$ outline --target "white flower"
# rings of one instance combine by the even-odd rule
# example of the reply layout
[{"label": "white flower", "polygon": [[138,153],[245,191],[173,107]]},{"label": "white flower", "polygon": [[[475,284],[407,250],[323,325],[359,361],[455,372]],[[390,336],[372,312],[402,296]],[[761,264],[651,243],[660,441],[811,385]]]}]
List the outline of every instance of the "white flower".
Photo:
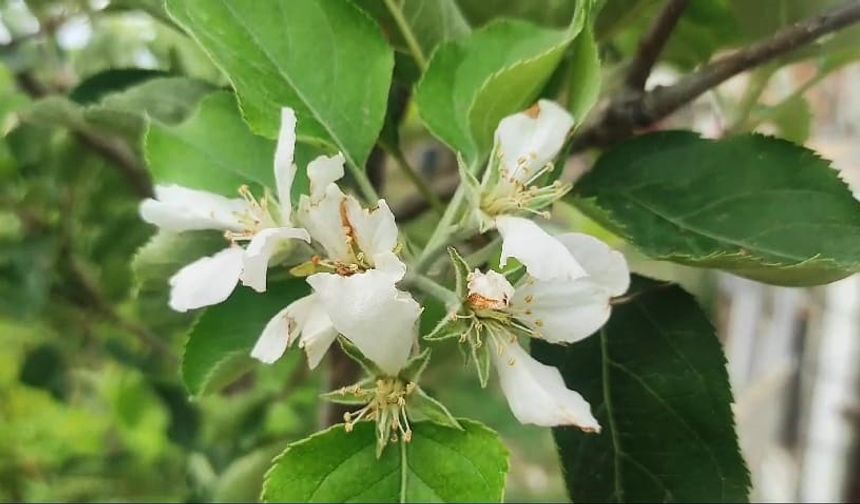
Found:
[{"label": "white flower", "polygon": [[480,197],[470,196],[473,205],[477,200],[480,231],[496,228],[502,237],[503,245],[500,264],[503,268],[511,256],[523,263],[531,275],[542,280],[564,279],[569,280],[584,276],[584,271],[563,245],[523,215],[547,216],[543,209],[568,192],[571,186],[555,182],[543,187],[537,185],[541,176],[552,170],[552,160],[557,157],[574,122],[573,116],[553,101],[541,100],[530,109],[504,118],[496,130],[494,152],[479,188],[476,181],[467,173],[462,174],[471,192],[480,191]]},{"label": "white flower", "polygon": [[502,178],[512,183],[517,183],[527,186],[538,176],[545,173],[546,168],[558,154],[563,146],[568,133],[574,124],[574,118],[563,108],[554,102],[543,99],[526,111],[514,114],[503,119],[499,124],[495,133],[495,140],[501,162]]},{"label": "white flower", "polygon": [[[309,163],[310,195],[302,196],[295,217],[309,233],[320,253],[309,262],[314,273],[306,279],[314,290],[315,331],[324,335],[307,338],[309,324],[300,319],[301,314],[282,312],[270,323],[272,330],[263,332],[252,356],[269,363],[280,357],[293,335],[301,332],[310,363],[318,360],[317,353],[326,351],[337,332],[343,334],[367,357],[387,373],[395,376],[408,359],[415,337],[416,322],[420,313],[420,306],[408,293],[398,290],[395,285],[405,275],[406,267],[396,256],[398,245],[398,230],[392,213],[384,200],[380,200],[375,209],[364,209],[353,196],[344,194],[335,182],[344,175],[343,156],[339,154],[332,157],[322,156]],[[294,320],[295,330],[289,330],[290,324],[282,320]]]},{"label": "white flower", "polygon": [[[310,237],[304,229],[291,226],[291,209],[290,192],[296,169],[293,160],[296,118],[292,109],[283,108],[282,121],[274,162],[274,170],[278,200],[274,202],[268,196],[258,201],[246,187],[240,188],[241,198],[230,199],[213,193],[176,186],[156,186],[154,199],[147,199],[140,205],[140,213],[143,219],[167,231],[178,232],[193,230],[223,230],[229,242],[228,248],[209,257],[202,258],[182,268],[170,280],[171,291],[170,306],[175,310],[182,312],[218,303],[227,299],[239,281],[260,292],[266,291],[266,273],[270,261],[289,241],[298,239],[310,242]],[[269,209],[269,202],[276,204],[277,209]],[[248,243],[244,251],[238,244]]]},{"label": "white flower", "polygon": [[531,358],[511,338],[505,337],[511,330],[555,343],[573,343],[591,335],[606,323],[611,311],[611,299],[624,293],[629,285],[629,271],[623,255],[595,238],[584,234],[570,233],[555,238],[586,272],[587,276],[546,281],[527,275],[514,288],[503,276],[491,271],[485,274],[475,271],[469,277],[467,303],[477,317],[491,328],[488,333],[495,347],[495,359],[506,397],[514,413],[521,422],[547,426],[573,424],[587,430],[598,430],[599,426],[590,413],[588,406],[579,394],[566,389],[558,371]]},{"label": "white flower", "polygon": [[315,241],[322,245],[326,256],[315,261],[323,270],[308,277],[308,282],[313,288],[336,329],[356,345],[361,352],[379,365],[382,370],[393,375],[406,363],[414,340],[416,322],[420,313],[420,305],[407,293],[399,290],[394,286],[405,275],[405,265],[397,258],[398,234],[394,216],[384,200],[380,200],[375,209],[364,209],[354,197],[343,194],[335,183],[343,174],[343,157],[319,159],[308,168],[311,185],[311,196],[303,196],[299,204],[298,217]]}]

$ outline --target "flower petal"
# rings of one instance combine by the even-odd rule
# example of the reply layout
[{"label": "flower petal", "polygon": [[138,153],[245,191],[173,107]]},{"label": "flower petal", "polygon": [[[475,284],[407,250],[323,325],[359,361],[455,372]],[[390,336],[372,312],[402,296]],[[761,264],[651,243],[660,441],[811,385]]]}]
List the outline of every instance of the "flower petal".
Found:
[{"label": "flower petal", "polygon": [[508,179],[524,183],[529,182],[535,174],[557,156],[563,145],[567,135],[574,123],[574,118],[564,109],[556,103],[546,100],[540,100],[537,104],[528,110],[506,117],[500,122],[495,135],[497,148],[502,158],[502,164]]},{"label": "flower petal", "polygon": [[325,156],[320,156],[316,158],[309,163],[307,168],[310,184],[310,192],[311,200],[315,202],[324,197],[329,186],[344,176],[344,159],[343,154],[339,153],[334,156],[329,157]]},{"label": "flower petal", "polygon": [[375,255],[394,250],[397,244],[398,232],[394,216],[384,199],[379,200],[376,209],[364,209],[355,197],[348,196],[346,200],[346,216],[350,227],[353,232],[359,248],[372,260]]},{"label": "flower petal", "polygon": [[302,196],[299,206],[298,219],[301,224],[309,233],[314,240],[322,245],[329,259],[343,261],[351,261],[351,256],[347,236],[344,231],[341,216],[341,206],[345,196],[336,184],[328,184],[323,197],[315,201],[306,196]]},{"label": "flower petal", "polygon": [[611,296],[619,296],[626,292],[630,283],[630,274],[625,257],[621,252],[612,249],[602,241],[590,235],[578,233],[568,233],[554,237],[559,241],[569,250],[588,275],[588,280],[606,289]]},{"label": "flower petal", "polygon": [[189,310],[220,303],[228,298],[238,282],[242,269],[244,250],[239,247],[229,247],[211,256],[202,258],[185,266],[170,278],[169,282],[171,289],[169,306],[176,311],[184,312]]},{"label": "flower petal", "polygon": [[372,259],[375,266],[374,271],[387,275],[393,284],[399,281],[405,276],[406,270],[406,266],[397,256],[393,251],[386,251],[375,255]]},{"label": "flower petal", "polygon": [[312,294],[294,301],[274,316],[267,324],[251,352],[251,356],[267,364],[273,363],[281,357],[297,336],[301,333],[301,344],[308,354],[309,365],[312,369],[316,367],[330,344],[336,338],[337,334],[315,295]]},{"label": "flower petal", "polygon": [[374,270],[347,276],[325,273],[320,273],[310,276],[307,280],[323,304],[335,328],[352,342],[367,357],[375,362],[385,372],[394,375],[405,365],[415,338],[415,326],[421,310],[417,302],[407,293],[396,289],[390,275]]},{"label": "flower petal", "polygon": [[291,190],[296,171],[296,167],[294,163],[294,154],[296,138],[296,119],[295,112],[290,107],[283,107],[281,111],[281,123],[274,158],[274,171],[278,200],[284,225],[288,223],[291,215]]},{"label": "flower petal", "polygon": [[611,311],[610,301],[611,297],[608,291],[589,277],[572,281],[561,280],[553,281],[542,281],[530,279],[518,286],[508,311],[534,331],[533,336],[555,343],[572,343],[588,337],[604,325],[609,318]]},{"label": "flower petal", "polygon": [[567,248],[559,241],[530,220],[524,218],[502,215],[496,217],[495,222],[503,241],[500,262],[501,267],[505,267],[508,258],[513,257],[520,261],[526,268],[530,275],[541,280],[565,279],[570,280],[582,277],[587,274]]},{"label": "flower petal", "polygon": [[147,199],[142,202],[139,209],[142,219],[167,231],[179,232],[193,230],[221,230],[242,231],[245,227],[240,216],[249,213],[249,207],[246,201],[238,198],[230,199],[214,193],[186,188],[176,185],[164,186],[160,185],[155,187],[156,199]]},{"label": "flower petal", "polygon": [[257,233],[248,244],[245,252],[243,272],[241,278],[243,284],[252,288],[258,292],[264,292],[266,288],[266,274],[271,257],[280,250],[283,245],[293,239],[300,239],[310,243],[310,237],[307,231],[301,228],[281,227],[264,229]]},{"label": "flower petal", "polygon": [[589,403],[579,394],[567,388],[559,371],[554,367],[542,364],[526,353],[516,342],[505,344],[501,352],[492,351],[500,379],[502,390],[515,417],[522,423],[548,427],[566,425],[575,425],[587,432],[600,432],[600,425],[592,415]]}]

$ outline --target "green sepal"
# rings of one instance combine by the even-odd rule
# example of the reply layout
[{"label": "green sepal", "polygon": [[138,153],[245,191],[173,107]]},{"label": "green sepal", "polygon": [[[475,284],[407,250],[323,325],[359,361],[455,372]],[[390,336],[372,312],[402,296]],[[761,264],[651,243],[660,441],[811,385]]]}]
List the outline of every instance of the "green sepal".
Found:
[{"label": "green sepal", "polygon": [[463,428],[446,407],[441,403],[427,394],[423,389],[417,387],[409,397],[407,410],[410,415],[414,412],[434,423],[447,427],[463,430]]},{"label": "green sepal", "polygon": [[362,405],[366,404],[372,399],[373,395],[363,394],[357,391],[374,387],[374,378],[370,377],[349,386],[345,386],[335,390],[321,394],[319,397],[332,403],[348,405]]},{"label": "green sepal", "polygon": [[490,330],[485,326],[479,329],[480,340],[474,338],[469,342],[471,349],[471,357],[475,364],[476,369],[481,387],[486,388],[489,379],[491,364],[491,349],[487,339],[486,332]]},{"label": "green sepal", "polygon": [[430,360],[431,352],[428,347],[417,356],[409,360],[404,368],[400,371],[399,376],[402,379],[408,382],[418,382],[422,373],[426,368]]},{"label": "green sepal", "polygon": [[463,320],[458,317],[459,310],[450,312],[442,319],[438,323],[431,332],[423,336],[423,339],[430,341],[438,341],[461,336],[467,329],[466,325]]},{"label": "green sepal", "polygon": [[344,353],[351,359],[357,363],[371,376],[388,376],[375,363],[363,355],[359,349],[347,339],[342,336],[338,337],[338,341]]},{"label": "green sepal", "polygon": [[459,299],[465,300],[468,293],[467,284],[470,271],[469,266],[457,249],[452,246],[448,246],[448,253],[455,271],[455,291]]}]

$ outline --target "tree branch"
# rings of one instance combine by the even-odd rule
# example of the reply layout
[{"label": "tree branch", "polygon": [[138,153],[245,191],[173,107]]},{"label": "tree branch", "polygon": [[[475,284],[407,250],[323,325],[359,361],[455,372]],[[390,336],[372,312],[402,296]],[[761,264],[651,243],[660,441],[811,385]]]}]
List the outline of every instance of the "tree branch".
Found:
[{"label": "tree branch", "polygon": [[626,78],[627,87],[634,90],[643,90],[646,82],[656,62],[674,30],[683,13],[689,4],[689,0],[669,0],[647,33],[640,42],[636,55],[630,65]]},{"label": "tree branch", "polygon": [[626,92],[611,101],[595,121],[572,141],[572,153],[592,147],[602,147],[624,139],[632,135],[636,129],[652,125],[728,79],[819,39],[823,35],[837,31],[860,21],[860,0],[853,0],[821,15],[802,21],[778,31],[773,37],[754,44],[718,59],[670,86],[657,88],[649,92]]}]

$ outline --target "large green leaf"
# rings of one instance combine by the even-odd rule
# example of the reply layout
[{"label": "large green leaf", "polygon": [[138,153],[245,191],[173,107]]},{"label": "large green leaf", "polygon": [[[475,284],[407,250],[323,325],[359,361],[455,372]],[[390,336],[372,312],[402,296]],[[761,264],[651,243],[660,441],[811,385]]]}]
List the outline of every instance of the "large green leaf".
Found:
[{"label": "large green leaf", "polygon": [[430,422],[416,422],[412,441],[404,444],[392,443],[377,460],[376,453],[375,423],[363,422],[356,425],[353,432],[347,433],[340,424],[291,445],[276,460],[264,483],[263,500],[271,502],[501,502],[508,468],[507,450],[493,431],[474,421],[459,419],[464,430],[442,427]]},{"label": "large green leaf", "polygon": [[674,261],[694,266],[721,268],[756,280],[783,285],[816,285],[830,282],[860,270],[860,205],[830,165],[811,151],[783,140],[756,135],[743,135],[716,142],[703,139],[690,132],[664,132],[640,137],[613,148],[601,157],[594,168],[574,188],[574,203],[587,214],[629,240],[643,252],[656,259]]},{"label": "large green leaf", "polygon": [[248,355],[266,324],[276,313],[294,300],[307,294],[307,284],[300,280],[292,280],[287,282],[271,284],[264,296],[240,285],[227,301],[206,309],[189,333],[182,359],[181,372],[184,383],[191,394],[198,395],[216,388],[245,368],[250,359]]},{"label": "large green leaf", "polygon": [[278,131],[281,106],[289,106],[297,110],[299,135],[319,140],[340,149],[352,166],[363,166],[382,128],[393,65],[393,55],[375,22],[350,2],[343,0],[275,0],[264,2],[256,0],[166,0],[167,10],[179,24],[189,31],[230,79],[240,98],[244,116],[255,132],[274,138]]},{"label": "large green leaf", "polygon": [[523,21],[504,20],[492,24],[473,33],[468,37],[446,43],[436,50],[427,70],[416,89],[416,100],[421,116],[433,134],[472,161],[487,153],[492,144],[494,130],[502,118],[526,107],[533,102],[560,62],[567,47],[582,27],[582,22],[573,23],[569,29],[561,30],[541,28]]},{"label": "large green leaf", "polygon": [[731,407],[732,397],[725,367],[725,359],[713,328],[692,297],[676,286],[636,276],[632,285],[628,301],[615,307],[609,323],[597,334],[582,342],[567,347],[536,341],[531,350],[540,361],[559,367],[569,387],[579,392],[589,401],[603,429],[600,435],[586,434],[574,428],[555,428],[554,435],[560,453],[568,490],[574,502],[745,502],[751,480],[739,451]]},{"label": "large green leaf", "polygon": [[145,154],[151,172],[156,183],[165,184],[171,183],[237,197],[237,190],[242,184],[255,183],[265,187],[274,187],[273,160],[275,143],[268,139],[254,135],[242,121],[234,96],[227,92],[218,92],[206,97],[195,114],[182,124],[174,126],[154,122],[147,133],[145,141]]}]

